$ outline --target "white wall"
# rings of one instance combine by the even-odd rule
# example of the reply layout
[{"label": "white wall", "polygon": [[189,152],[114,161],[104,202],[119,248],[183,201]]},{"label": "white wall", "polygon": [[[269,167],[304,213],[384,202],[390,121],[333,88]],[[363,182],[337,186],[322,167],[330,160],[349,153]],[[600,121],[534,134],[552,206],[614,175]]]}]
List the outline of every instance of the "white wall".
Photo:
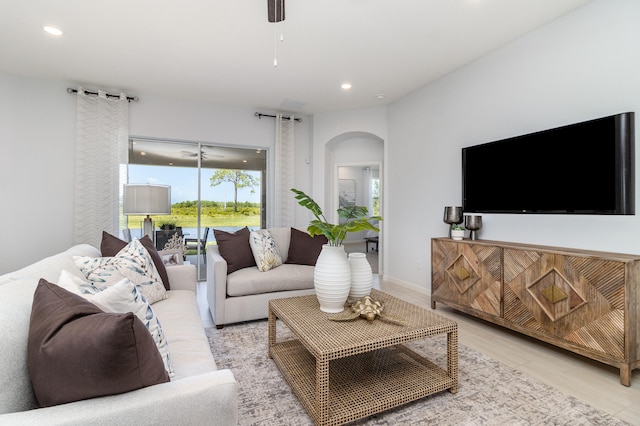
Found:
[{"label": "white wall", "polygon": [[72,243],[72,224],[75,129],[75,97],[67,93],[65,83],[23,78],[0,73],[0,210],[0,222],[2,226],[0,249],[0,274],[17,269],[43,257],[68,248]]},{"label": "white wall", "polygon": [[[328,166],[330,170],[334,165],[326,165],[326,145],[338,136],[356,132],[368,133],[381,139],[386,145],[387,135],[387,106],[373,108],[322,113],[313,115],[313,128],[312,132],[313,148],[313,174],[312,187],[309,193],[319,205],[324,206],[326,201],[326,172]],[[348,161],[356,161],[354,158]]]},{"label": "white wall", "polygon": [[[312,185],[306,192],[322,207],[324,212],[334,212],[336,208],[332,188],[335,164],[327,164],[334,162],[382,161],[383,170],[380,174],[384,177],[386,164],[387,126],[387,106],[380,107],[323,113],[314,115],[312,122],[312,141],[313,145],[312,168]],[[330,150],[336,145],[340,145],[342,140],[353,141],[355,146],[368,150],[359,156],[348,148],[336,158]],[[301,207],[297,207],[296,216],[296,226],[306,228],[312,215]],[[386,218],[386,198],[383,198],[382,204],[383,211],[381,217]],[[385,257],[381,257],[380,271],[384,271]],[[384,253],[385,243],[384,237],[381,241],[380,251]],[[385,229],[385,221],[379,224],[381,231]],[[386,190],[382,184],[381,192],[383,197]],[[381,159],[380,149],[385,152]],[[327,216],[331,222],[332,216]]]},{"label": "white wall", "polygon": [[[0,197],[2,204],[0,221],[6,225],[3,234],[4,243],[0,244],[0,274],[11,271],[68,248],[72,243],[74,150],[75,144],[75,97],[66,92],[67,83],[35,80],[0,73],[0,140],[2,144],[0,159]],[[135,93],[141,100],[130,104],[130,135],[207,142],[230,145],[273,148],[275,127],[273,118],[255,118],[256,109],[231,107],[148,96],[143,93]],[[296,124],[296,186],[309,187],[311,178],[310,167],[305,160],[310,157],[310,119],[302,116],[302,121]]]},{"label": "white wall", "polygon": [[[311,194],[322,206],[325,199],[325,145],[335,137],[348,132],[367,132],[382,138],[385,145],[383,178],[384,204],[384,270],[387,278],[427,288],[430,282],[430,237],[446,235],[447,229],[441,218],[444,205],[460,205],[460,151],[462,147],[625,111],[640,111],[640,55],[636,54],[640,41],[640,2],[636,0],[598,0],[512,43],[398,101],[391,106],[317,114],[296,125],[296,186]],[[0,246],[0,275],[68,247],[71,243],[73,192],[73,149],[75,137],[75,97],[66,93],[67,83],[28,79],[0,73],[0,193],[4,241]],[[141,100],[131,105],[131,133],[138,136],[159,137],[251,146],[270,144],[273,139],[273,119],[256,119],[253,109],[228,107],[147,96],[137,93]],[[634,253],[640,253],[640,240],[627,230],[640,228],[640,214],[630,217],[485,215],[481,238]],[[299,206],[295,224],[306,227],[308,214]]]},{"label": "white wall", "polygon": [[[637,52],[640,41],[640,0],[599,0],[557,20],[509,44],[404,98],[389,107],[389,140],[387,144],[386,200],[385,225],[386,257],[385,276],[390,279],[428,289],[430,285],[430,238],[447,235],[447,227],[442,220],[444,205],[461,205],[461,147],[473,145],[627,111],[636,111],[636,120],[640,118],[640,58]],[[640,254],[640,240],[633,231],[640,228],[640,209],[635,216],[517,215],[485,215],[479,238]],[[636,148],[636,169],[640,164],[640,148]],[[636,121],[636,134],[640,128]]]}]

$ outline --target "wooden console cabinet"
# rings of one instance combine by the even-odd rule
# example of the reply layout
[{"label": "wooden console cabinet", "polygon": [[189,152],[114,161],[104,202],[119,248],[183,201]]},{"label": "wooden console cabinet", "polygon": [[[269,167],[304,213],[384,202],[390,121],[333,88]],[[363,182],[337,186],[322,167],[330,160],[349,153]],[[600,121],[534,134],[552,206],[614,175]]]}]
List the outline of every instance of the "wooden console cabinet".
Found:
[{"label": "wooden console cabinet", "polygon": [[432,282],[431,293],[432,309],[436,308],[436,302],[441,302],[453,308],[620,369],[621,384],[630,386],[632,370],[640,366],[640,256],[481,240],[465,240],[457,241],[447,238],[434,238],[431,242]]}]

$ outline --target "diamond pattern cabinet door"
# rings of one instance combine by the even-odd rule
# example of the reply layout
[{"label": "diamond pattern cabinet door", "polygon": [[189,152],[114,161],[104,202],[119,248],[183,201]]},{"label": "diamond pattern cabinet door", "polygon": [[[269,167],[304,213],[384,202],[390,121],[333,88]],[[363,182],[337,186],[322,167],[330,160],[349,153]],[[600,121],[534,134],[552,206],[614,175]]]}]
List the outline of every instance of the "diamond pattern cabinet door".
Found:
[{"label": "diamond pattern cabinet door", "polygon": [[570,256],[559,253],[531,251],[505,248],[503,253],[504,269],[504,316],[506,320],[524,327],[557,337],[573,344],[620,358],[624,358],[624,308],[625,264],[621,262],[583,257]]},{"label": "diamond pattern cabinet door", "polygon": [[455,241],[446,239],[434,240],[432,242],[432,301],[438,301],[449,302],[458,306],[468,308],[494,316],[501,316],[501,251],[498,247],[474,244],[470,241]]}]

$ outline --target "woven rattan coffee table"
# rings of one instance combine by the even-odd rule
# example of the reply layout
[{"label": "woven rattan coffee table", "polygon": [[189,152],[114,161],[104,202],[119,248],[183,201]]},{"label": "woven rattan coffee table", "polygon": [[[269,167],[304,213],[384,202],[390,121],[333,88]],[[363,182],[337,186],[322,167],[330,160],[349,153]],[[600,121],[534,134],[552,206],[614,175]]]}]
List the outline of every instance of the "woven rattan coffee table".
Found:
[{"label": "woven rattan coffee table", "polygon": [[[321,311],[315,295],[273,300],[269,301],[269,354],[314,422],[319,425],[338,425],[368,416],[444,390],[456,393],[458,389],[458,343],[457,324],[448,319],[379,291],[373,289],[370,296],[384,302],[385,313],[405,322],[401,324],[376,319],[372,322],[362,319],[346,322],[329,321],[331,315]],[[446,333],[447,364],[444,369],[407,347],[403,343]],[[278,341],[276,337],[276,319],[280,319],[295,335],[295,339]]]}]

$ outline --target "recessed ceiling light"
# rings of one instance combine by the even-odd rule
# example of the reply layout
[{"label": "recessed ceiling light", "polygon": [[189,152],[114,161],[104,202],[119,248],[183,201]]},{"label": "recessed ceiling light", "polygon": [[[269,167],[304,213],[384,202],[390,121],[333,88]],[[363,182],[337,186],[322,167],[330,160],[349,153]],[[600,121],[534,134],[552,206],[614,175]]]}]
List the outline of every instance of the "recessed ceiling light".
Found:
[{"label": "recessed ceiling light", "polygon": [[377,94],[376,97],[377,100],[383,100],[385,99],[385,95],[383,94]]},{"label": "recessed ceiling light", "polygon": [[43,29],[48,33],[55,36],[60,36],[64,33],[61,30],[56,27],[52,26],[44,26]]},{"label": "recessed ceiling light", "polygon": [[352,86],[351,83],[343,83],[341,86],[342,89],[347,90],[351,89]]}]

